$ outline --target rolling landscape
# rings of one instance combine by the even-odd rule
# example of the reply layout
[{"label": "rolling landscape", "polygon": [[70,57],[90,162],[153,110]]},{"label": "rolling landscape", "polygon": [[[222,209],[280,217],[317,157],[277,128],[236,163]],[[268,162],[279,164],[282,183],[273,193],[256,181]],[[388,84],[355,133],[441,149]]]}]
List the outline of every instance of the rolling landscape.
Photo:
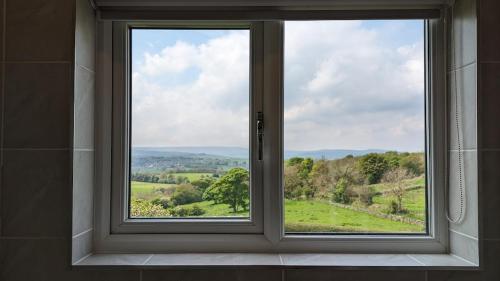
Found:
[{"label": "rolling landscape", "polygon": [[[285,215],[285,228],[286,232],[315,233],[347,232],[364,233],[424,233],[426,225],[424,155],[420,153],[399,152],[371,149],[369,150],[341,150],[285,151],[284,179]],[[249,216],[249,195],[248,150],[236,147],[142,147],[132,149],[131,192],[131,217],[157,218],[196,217],[233,217],[240,218]]]}]

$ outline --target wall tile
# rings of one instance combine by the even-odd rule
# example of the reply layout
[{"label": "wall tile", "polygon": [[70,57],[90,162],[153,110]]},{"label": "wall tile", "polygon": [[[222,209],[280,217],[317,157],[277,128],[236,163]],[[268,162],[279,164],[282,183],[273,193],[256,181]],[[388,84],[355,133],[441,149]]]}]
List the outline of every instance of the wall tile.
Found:
[{"label": "wall tile", "polygon": [[375,281],[398,280],[412,281],[425,280],[425,271],[412,271],[396,270],[392,271],[376,270],[348,270],[342,271],[338,270],[318,269],[294,269],[294,270],[285,270],[285,281],[363,281]]},{"label": "wall tile", "polygon": [[101,270],[78,270],[70,268],[69,249],[68,251],[69,241],[65,239],[0,239],[0,280],[5,281],[25,281],[29,280],[44,281],[140,281],[140,271]]},{"label": "wall tile", "polygon": [[462,0],[456,1],[456,5],[454,9],[454,26],[455,54],[455,61],[454,65],[457,67],[461,67],[477,61],[477,30],[475,0]]},{"label": "wall tile", "polygon": [[73,229],[72,234],[75,235],[87,230],[93,227],[93,204],[94,172],[94,151],[74,151],[73,156]]},{"label": "wall tile", "polygon": [[71,263],[75,263],[91,253],[92,251],[93,235],[93,231],[89,231],[81,234],[72,238],[72,248]]},{"label": "wall tile", "polygon": [[135,266],[142,265],[152,256],[149,254],[129,254],[125,255],[119,254],[95,254],[79,262],[78,265],[89,266],[98,266],[104,264],[108,265],[125,266]]},{"label": "wall tile", "polygon": [[500,267],[498,261],[498,254],[500,251],[500,241],[485,241],[483,246],[485,254],[484,255],[485,260],[482,263],[482,267],[480,271],[429,271],[428,276],[428,281],[496,281],[500,280]]},{"label": "wall tile", "polygon": [[181,281],[231,281],[282,281],[282,272],[278,269],[274,270],[270,269],[266,270],[247,269],[227,269],[223,270],[219,269],[214,269],[212,270],[182,270],[160,271],[143,271],[142,276],[142,281],[168,281],[172,280]]},{"label": "wall tile", "polygon": [[451,231],[449,234],[449,241],[450,245],[451,253],[460,257],[475,264],[479,264],[479,247],[477,239],[473,239]]},{"label": "wall tile", "polygon": [[6,7],[6,59],[9,61],[73,61],[74,51],[74,1],[60,0],[42,0],[16,1],[8,0]]},{"label": "wall tile", "polygon": [[[476,64],[474,63],[449,74],[449,80],[451,84],[449,87],[452,92],[450,92],[449,118],[450,126],[449,136],[450,140],[450,149],[458,149],[458,145],[456,121],[456,106],[458,106],[459,120],[459,124],[462,128],[460,134],[462,149],[477,149],[477,101]],[[456,98],[458,96],[458,102],[456,105]]]},{"label": "wall tile", "polygon": [[76,0],[76,15],[75,38],[75,61],[77,65],[80,65],[95,71],[95,38],[96,34],[95,17],[95,13],[88,0]]},{"label": "wall tile", "polygon": [[500,124],[498,121],[500,117],[500,63],[482,63],[480,66],[480,88],[481,92],[479,96],[479,110],[481,126],[480,132],[481,136],[481,141],[480,148],[491,148],[496,149],[500,148]]},{"label": "wall tile", "polygon": [[[450,228],[476,238],[478,237],[478,190],[477,151],[466,151],[462,153],[463,160],[462,177],[463,187],[465,191],[465,217],[462,224],[450,224]],[[450,199],[449,204],[450,216],[454,218],[458,217],[460,213],[461,199],[459,185],[459,175],[458,167],[459,161],[459,152],[452,151],[450,152],[449,175],[449,197]]]},{"label": "wall tile", "polygon": [[56,236],[60,237],[69,235],[70,227],[70,170],[71,164],[69,151],[61,150],[55,151],[16,150],[12,151],[4,151],[4,168],[2,194],[2,236],[20,236],[39,237]]},{"label": "wall tile", "polygon": [[500,175],[499,171],[500,163],[500,151],[485,151],[480,153],[482,161],[480,173],[482,181],[481,195],[480,193],[483,211],[482,214],[482,223],[483,237],[488,239],[500,239],[500,222],[499,218],[500,210]]},{"label": "wall tile", "polygon": [[5,132],[4,148],[70,148],[71,108],[71,98],[73,90],[71,88],[71,64],[6,64],[5,95]]},{"label": "wall tile", "polygon": [[255,253],[243,254],[221,253],[215,256],[211,254],[206,255],[202,254],[155,254],[147,263],[147,265],[170,265],[174,266],[179,265],[211,265],[209,264],[218,265],[281,265],[279,254],[261,254]]},{"label": "wall tile", "polygon": [[74,101],[75,105],[74,118],[74,147],[87,149],[94,148],[94,122],[95,78],[95,74],[87,70],[77,66],[75,69],[75,96]]},{"label": "wall tile", "polygon": [[304,265],[321,266],[328,266],[332,265],[337,266],[370,266],[374,265],[381,266],[420,266],[419,263],[407,256],[388,254],[372,254],[368,255],[352,254],[344,254],[340,255],[332,254],[281,254],[282,259],[284,264],[288,266],[300,266]]},{"label": "wall tile", "polygon": [[500,30],[500,19],[499,15],[500,7],[500,1],[496,0],[478,0],[479,4],[479,12],[480,16],[479,23],[479,43],[480,47],[479,54],[481,62],[486,61],[496,61],[500,62],[500,52],[498,51],[500,47],[500,36],[498,36],[498,30]]}]

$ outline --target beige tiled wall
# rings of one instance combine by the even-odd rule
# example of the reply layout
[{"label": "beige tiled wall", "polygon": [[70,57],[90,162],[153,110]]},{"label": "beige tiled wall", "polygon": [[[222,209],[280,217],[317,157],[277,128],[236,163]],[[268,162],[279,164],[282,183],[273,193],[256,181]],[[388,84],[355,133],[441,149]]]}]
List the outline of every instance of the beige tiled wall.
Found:
[{"label": "beige tiled wall", "polygon": [[[0,180],[0,281],[110,281],[225,280],[334,280],[378,280],[439,281],[450,280],[477,281],[500,281],[499,255],[500,251],[500,172],[500,121],[500,37],[497,32],[500,28],[500,0],[479,0],[478,35],[478,62],[472,62],[469,44],[458,53],[470,54],[463,57],[461,64],[476,64],[478,90],[478,140],[466,140],[467,148],[479,154],[479,222],[482,227],[478,233],[469,232],[469,236],[483,238],[482,272],[453,271],[407,271],[359,270],[339,271],[323,269],[236,269],[145,271],[131,270],[77,270],[71,268],[71,237],[83,237],[74,244],[82,254],[88,251],[89,232],[85,232],[92,224],[87,215],[75,219],[75,224],[71,224],[72,189],[79,198],[79,193],[88,194],[93,148],[90,115],[86,115],[92,107],[93,72],[92,49],[84,49],[74,54],[74,42],[86,42],[93,37],[92,32],[77,32],[75,38],[75,0],[0,0],[0,78],[1,97],[0,102],[1,142],[0,159],[2,166]],[[91,197],[74,203],[82,215],[90,211]],[[472,5],[469,0],[458,0],[459,5]],[[474,68],[462,67],[462,73],[471,72]],[[473,32],[474,28],[464,23],[464,28]],[[457,227],[456,232],[468,232]]]}]

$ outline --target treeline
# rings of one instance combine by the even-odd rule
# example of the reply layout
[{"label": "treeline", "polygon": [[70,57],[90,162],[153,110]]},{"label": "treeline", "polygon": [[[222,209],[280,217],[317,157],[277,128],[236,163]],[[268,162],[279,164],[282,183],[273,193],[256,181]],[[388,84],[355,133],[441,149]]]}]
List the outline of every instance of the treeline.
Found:
[{"label": "treeline", "polygon": [[[134,181],[154,183],[175,184],[182,184],[190,182],[188,177],[182,175],[182,173],[175,175],[170,172],[164,172],[159,174],[151,173],[147,173],[135,172],[131,174],[131,180]],[[211,176],[216,178],[219,177],[219,174],[215,173]]]},{"label": "treeline", "polygon": [[420,176],[424,173],[425,163],[423,153],[400,153],[391,151],[384,153],[373,153],[356,157],[349,155],[342,159],[333,160],[304,158],[297,157],[286,160],[284,171],[284,193],[286,199],[330,199],[336,203],[348,204],[356,199],[367,205],[372,203],[373,193],[369,185],[385,182],[391,185],[391,192],[395,198],[395,202],[391,203],[392,213],[403,212],[402,200],[405,188],[402,183],[406,179]]}]

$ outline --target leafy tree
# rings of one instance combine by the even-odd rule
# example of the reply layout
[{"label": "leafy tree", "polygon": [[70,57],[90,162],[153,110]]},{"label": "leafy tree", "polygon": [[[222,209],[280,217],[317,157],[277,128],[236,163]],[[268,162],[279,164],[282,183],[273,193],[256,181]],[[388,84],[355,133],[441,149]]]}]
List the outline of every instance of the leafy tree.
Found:
[{"label": "leafy tree", "polygon": [[298,165],[291,166],[287,164],[284,169],[284,194],[285,198],[290,199],[298,199],[302,196],[303,190],[304,180],[300,177],[299,173],[299,169]]},{"label": "leafy tree", "polygon": [[287,165],[288,166],[292,166],[297,167],[298,171],[297,172],[300,177],[305,180],[308,178],[309,174],[312,170],[314,163],[313,159],[311,158],[293,157],[288,160]]},{"label": "leafy tree", "polygon": [[185,176],[177,176],[175,182],[176,184],[180,184],[189,183],[189,179]]},{"label": "leafy tree", "polygon": [[390,191],[396,200],[396,206],[392,202],[390,208],[392,213],[401,213],[404,211],[403,202],[402,202],[406,192],[404,180],[410,177],[408,173],[405,169],[401,168],[396,168],[386,172],[383,178],[383,182],[387,183],[391,185],[391,189]]},{"label": "leafy tree", "polygon": [[416,176],[419,176],[424,173],[425,165],[424,158],[424,154],[422,153],[416,153],[408,155],[401,160],[401,167],[405,168],[408,172]]},{"label": "leafy tree", "polygon": [[206,189],[203,195],[203,200],[213,200],[217,203],[222,203],[230,205],[234,212],[238,212],[239,206],[245,210],[248,206],[249,192],[249,172],[243,168],[233,168]]},{"label": "leafy tree", "polygon": [[347,204],[351,201],[349,196],[348,195],[348,180],[344,178],[342,178],[337,181],[335,188],[333,192],[333,201],[338,203]]},{"label": "leafy tree", "polygon": [[198,190],[194,188],[191,184],[183,184],[176,187],[176,188],[171,198],[171,200],[172,204],[176,206],[179,205],[183,205],[202,201],[202,193]]},{"label": "leafy tree", "polygon": [[332,177],[330,175],[328,161],[324,159],[315,162],[313,166],[310,174],[310,178],[311,184],[305,187],[305,194],[307,198],[314,198],[319,190],[323,194],[327,194],[329,190],[331,190],[333,183]]},{"label": "leafy tree", "polygon": [[398,167],[400,166],[400,155],[395,151],[388,151],[383,154],[388,164],[390,170]]},{"label": "leafy tree", "polygon": [[192,182],[191,183],[196,189],[203,193],[209,186],[213,184],[215,180],[213,177],[203,176],[197,180],[195,180]]},{"label": "leafy tree", "polygon": [[366,178],[367,182],[370,184],[374,184],[379,183],[384,174],[388,169],[389,165],[386,159],[382,155],[375,153],[371,153],[364,156],[360,159],[358,163],[360,171]]}]

